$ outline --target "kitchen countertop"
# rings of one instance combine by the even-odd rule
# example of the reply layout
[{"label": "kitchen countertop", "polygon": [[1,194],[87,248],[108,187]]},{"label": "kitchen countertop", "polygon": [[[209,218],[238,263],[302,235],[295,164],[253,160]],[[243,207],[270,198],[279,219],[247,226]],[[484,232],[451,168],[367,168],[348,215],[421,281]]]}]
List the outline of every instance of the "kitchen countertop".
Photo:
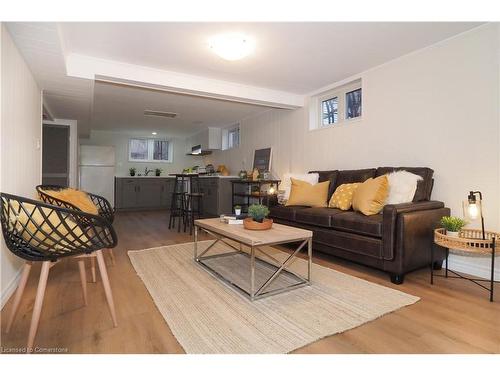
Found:
[{"label": "kitchen countertop", "polygon": [[[176,177],[167,175],[163,176],[139,176],[135,175],[137,176],[115,176],[115,178],[163,178],[170,178],[174,179]],[[200,175],[199,178],[218,178],[233,179],[237,179],[240,177],[236,176],[226,176],[208,175]]]}]

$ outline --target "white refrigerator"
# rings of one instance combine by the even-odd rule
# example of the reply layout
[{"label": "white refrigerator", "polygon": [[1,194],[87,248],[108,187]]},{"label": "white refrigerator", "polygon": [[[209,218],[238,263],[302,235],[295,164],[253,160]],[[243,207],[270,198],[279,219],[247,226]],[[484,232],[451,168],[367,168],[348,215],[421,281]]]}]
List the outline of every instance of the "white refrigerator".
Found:
[{"label": "white refrigerator", "polygon": [[80,145],[79,168],[79,185],[80,189],[85,191],[105,197],[114,207],[114,188],[115,166],[115,150],[113,146],[102,146]]}]

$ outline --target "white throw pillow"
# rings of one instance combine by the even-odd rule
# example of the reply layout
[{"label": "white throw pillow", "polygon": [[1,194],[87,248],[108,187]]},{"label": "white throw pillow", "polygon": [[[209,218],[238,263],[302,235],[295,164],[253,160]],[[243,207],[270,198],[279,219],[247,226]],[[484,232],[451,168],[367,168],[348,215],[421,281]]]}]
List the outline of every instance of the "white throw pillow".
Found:
[{"label": "white throw pillow", "polygon": [[424,179],[422,177],[407,171],[401,170],[403,171],[398,171],[387,174],[388,181],[389,187],[389,193],[387,198],[385,204],[398,204],[403,203],[412,202],[417,188],[417,182]]},{"label": "white throw pillow", "polygon": [[305,181],[313,185],[317,184],[319,179],[319,174],[317,173],[300,174],[296,173],[286,173],[283,178],[280,185],[279,189],[284,191],[283,195],[280,198],[284,200],[288,200],[290,195],[291,187],[291,177],[298,180]]}]

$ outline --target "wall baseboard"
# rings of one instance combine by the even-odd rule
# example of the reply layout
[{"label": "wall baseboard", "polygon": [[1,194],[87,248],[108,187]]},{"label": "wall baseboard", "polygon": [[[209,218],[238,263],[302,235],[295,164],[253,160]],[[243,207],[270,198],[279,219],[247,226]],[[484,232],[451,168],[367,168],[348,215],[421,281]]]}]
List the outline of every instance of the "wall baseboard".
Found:
[{"label": "wall baseboard", "polygon": [[3,309],[3,308],[9,299],[14,293],[18,285],[21,275],[23,268],[21,266],[15,275],[4,290],[2,290],[0,300],[0,310]]},{"label": "wall baseboard", "polygon": [[[490,266],[491,258],[489,257],[484,257],[478,258],[474,257],[458,256],[450,254],[449,261],[449,269],[459,272],[487,279],[490,279],[491,275],[491,264]],[[495,261],[496,265],[495,269],[494,280],[500,280],[500,258],[496,257]]]}]

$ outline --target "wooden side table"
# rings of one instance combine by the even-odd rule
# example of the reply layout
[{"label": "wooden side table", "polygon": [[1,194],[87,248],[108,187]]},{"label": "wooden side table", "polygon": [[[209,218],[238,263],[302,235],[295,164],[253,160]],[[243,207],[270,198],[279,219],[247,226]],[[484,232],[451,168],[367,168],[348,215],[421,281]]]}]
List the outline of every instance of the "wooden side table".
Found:
[{"label": "wooden side table", "polygon": [[[458,278],[470,281],[484,289],[490,292],[490,302],[493,302],[494,290],[494,284],[498,282],[494,280],[495,260],[495,249],[496,243],[500,238],[500,234],[492,231],[485,231],[484,240],[482,230],[472,229],[464,229],[460,231],[458,237],[447,236],[445,228],[439,228],[434,230],[434,243],[442,247],[446,248],[445,271],[445,275],[435,275],[433,267],[434,253],[434,246],[431,246],[431,284],[434,284],[434,276],[450,278]],[[490,279],[478,278],[472,278],[466,277],[459,273],[448,269],[448,258],[450,249],[454,250],[465,255],[482,255],[491,256],[491,275]],[[481,284],[481,282],[489,282],[489,288]],[[454,274],[449,276],[449,273]]]}]

